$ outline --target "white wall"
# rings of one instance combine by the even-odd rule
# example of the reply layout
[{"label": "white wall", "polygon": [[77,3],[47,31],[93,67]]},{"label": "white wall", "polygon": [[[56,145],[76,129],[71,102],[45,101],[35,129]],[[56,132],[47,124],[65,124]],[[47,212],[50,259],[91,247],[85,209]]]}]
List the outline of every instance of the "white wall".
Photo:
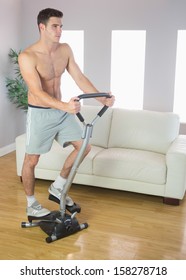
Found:
[{"label": "white wall", "polygon": [[[38,31],[36,22],[36,18],[39,11],[44,8],[51,7],[62,10],[64,14],[64,29],[76,29],[85,30],[85,73],[94,83],[101,90],[106,91],[110,89],[110,77],[111,31],[118,29],[124,30],[127,29],[135,30],[140,29],[147,31],[146,52],[145,78],[144,85],[144,109],[163,111],[173,111],[173,102],[175,71],[177,32],[178,29],[186,29],[186,0],[180,0],[96,0],[92,1],[84,0],[52,0],[14,0],[4,1],[0,0],[3,4],[3,14],[7,14],[9,23],[5,25],[8,36],[8,40],[3,43],[3,67],[0,71],[9,70],[8,66],[7,55],[9,47],[19,48],[24,48],[31,44],[38,39]],[[15,136],[23,129],[22,116],[3,98],[3,107],[0,101],[0,135],[4,135],[0,142],[0,146],[7,145],[13,142]],[[8,120],[11,126],[4,134],[4,122],[1,121],[2,116]],[[4,85],[0,84],[0,90],[4,93]],[[185,126],[182,126],[182,132],[186,132]],[[1,79],[5,74],[0,72]],[[21,16],[19,16],[21,2]],[[20,26],[19,17],[21,22],[22,30]],[[10,6],[14,8],[9,9]],[[0,57],[2,55],[0,50]],[[114,93],[117,97],[117,93]]]},{"label": "white wall", "polygon": [[1,36],[0,51],[0,156],[7,153],[14,149],[15,136],[22,133],[24,130],[25,117],[23,112],[19,110],[12,104],[11,104],[6,95],[5,78],[10,76],[12,72],[11,65],[9,60],[8,55],[10,48],[14,48],[16,49],[20,47],[20,18],[21,0],[0,0],[0,32]]}]

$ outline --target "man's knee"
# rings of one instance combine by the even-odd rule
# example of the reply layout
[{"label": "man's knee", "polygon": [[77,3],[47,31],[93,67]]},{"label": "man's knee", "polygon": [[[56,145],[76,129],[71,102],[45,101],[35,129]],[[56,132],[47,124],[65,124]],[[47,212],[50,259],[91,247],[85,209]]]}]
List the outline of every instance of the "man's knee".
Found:
[{"label": "man's knee", "polygon": [[40,155],[32,155],[26,154],[25,157],[24,161],[24,165],[28,166],[32,168],[34,168],[37,164],[39,160]]},{"label": "man's knee", "polygon": [[88,154],[91,150],[91,146],[92,145],[88,144],[85,151],[85,155],[89,155]]},{"label": "man's knee", "polygon": [[[85,156],[89,154],[87,153],[89,153],[91,149],[91,145],[89,144],[88,144],[85,150],[84,154]],[[81,144],[78,149],[78,152],[80,150],[81,146]]]},{"label": "man's knee", "polygon": [[[82,141],[77,141],[79,142],[72,142],[72,144],[77,152],[79,152],[81,148],[82,144]],[[88,144],[85,150],[84,154],[86,155],[90,152],[91,148],[91,146],[92,145]]]}]

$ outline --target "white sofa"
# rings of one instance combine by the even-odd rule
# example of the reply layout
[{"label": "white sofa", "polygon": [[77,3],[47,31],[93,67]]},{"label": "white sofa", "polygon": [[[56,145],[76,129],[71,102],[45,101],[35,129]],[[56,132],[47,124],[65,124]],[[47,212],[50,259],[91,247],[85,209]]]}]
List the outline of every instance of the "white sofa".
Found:
[{"label": "white sofa", "polygon": [[[184,197],[186,186],[186,136],[179,135],[179,118],[176,114],[165,112],[158,112],[142,110],[130,110],[115,108],[109,108],[106,112],[95,125],[91,141],[92,147],[91,151],[80,166],[74,179],[73,183],[120,190],[159,196],[163,197],[165,203],[178,205],[180,200]],[[70,146],[63,148],[54,141],[51,151],[41,156],[35,171],[35,177],[41,179],[54,180],[59,173],[67,156],[73,148]],[[17,175],[21,177],[21,172],[25,150],[25,134],[16,137],[16,149]],[[82,114],[85,118],[85,122],[90,122],[96,115],[99,109],[97,106],[82,106]]]}]

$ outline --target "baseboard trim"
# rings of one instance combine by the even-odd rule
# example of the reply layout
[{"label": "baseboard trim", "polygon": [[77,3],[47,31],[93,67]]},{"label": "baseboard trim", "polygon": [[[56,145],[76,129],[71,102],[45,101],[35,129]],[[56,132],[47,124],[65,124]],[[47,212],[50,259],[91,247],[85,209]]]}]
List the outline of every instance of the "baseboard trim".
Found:
[{"label": "baseboard trim", "polygon": [[13,151],[15,151],[15,143],[12,143],[12,144],[5,146],[1,148],[0,149],[0,157],[1,157]]}]

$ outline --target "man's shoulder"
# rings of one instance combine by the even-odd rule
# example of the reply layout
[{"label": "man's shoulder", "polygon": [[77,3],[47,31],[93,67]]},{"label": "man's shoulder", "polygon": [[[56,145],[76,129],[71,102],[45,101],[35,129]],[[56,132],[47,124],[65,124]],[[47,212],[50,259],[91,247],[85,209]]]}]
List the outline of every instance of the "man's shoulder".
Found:
[{"label": "man's shoulder", "polygon": [[35,45],[32,45],[26,48],[22,51],[21,51],[20,55],[23,56],[34,56],[35,54]]},{"label": "man's shoulder", "polygon": [[27,61],[27,62],[31,61],[30,62],[32,61],[32,63],[36,63],[34,62],[36,59],[36,57],[35,52],[33,46],[29,46],[31,47],[28,47],[22,51],[20,53],[18,59],[20,64],[20,62],[25,62]]},{"label": "man's shoulder", "polygon": [[67,43],[60,43],[60,50],[63,56],[65,56],[69,58],[71,57],[73,53],[71,48],[69,44]]},{"label": "man's shoulder", "polygon": [[59,46],[62,50],[68,50],[66,51],[71,50],[70,45],[67,43],[60,43]]}]

